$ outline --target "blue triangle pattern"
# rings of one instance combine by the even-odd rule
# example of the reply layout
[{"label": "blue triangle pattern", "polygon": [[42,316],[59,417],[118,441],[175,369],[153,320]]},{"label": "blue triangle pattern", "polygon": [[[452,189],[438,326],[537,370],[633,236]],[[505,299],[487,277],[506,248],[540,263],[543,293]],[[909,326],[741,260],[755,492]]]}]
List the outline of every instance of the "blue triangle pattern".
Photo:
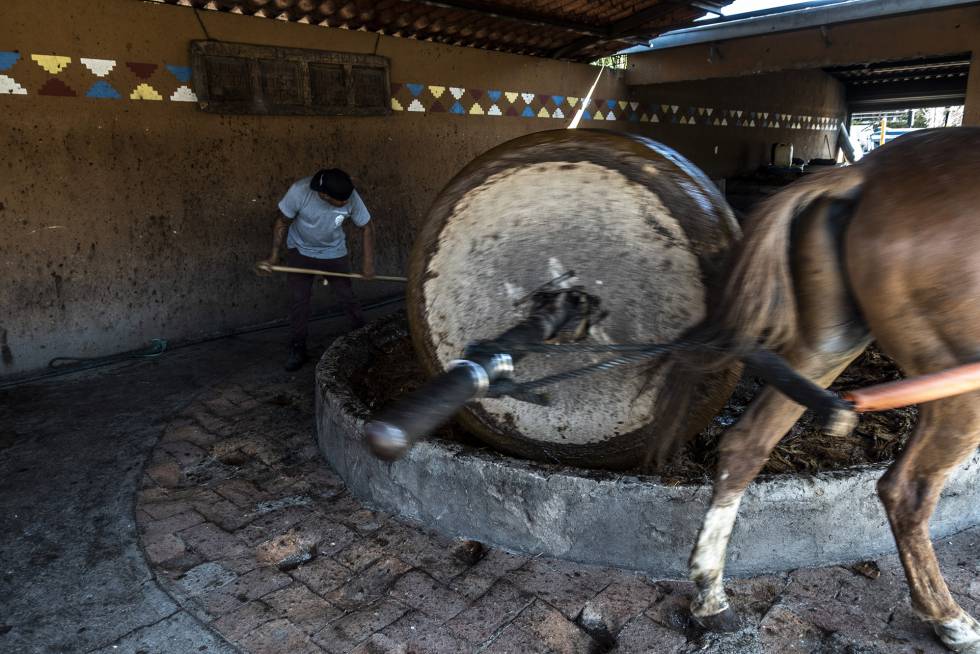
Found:
[{"label": "blue triangle pattern", "polygon": [[584,111],[582,115],[582,119],[585,120],[590,120],[592,119],[592,115],[588,111]]},{"label": "blue triangle pattern", "polygon": [[533,111],[530,106],[526,106],[522,112],[521,115],[523,117],[535,117],[535,113]]},{"label": "blue triangle pattern", "polygon": [[91,98],[112,99],[120,99],[121,97],[119,93],[110,85],[104,80],[99,80],[92,86],[86,94],[86,96]]},{"label": "blue triangle pattern", "polygon": [[565,100],[565,96],[561,96],[555,95],[556,96],[552,96],[552,98],[556,106],[557,106],[561,105],[564,101]]},{"label": "blue triangle pattern", "polygon": [[634,122],[638,122],[639,118],[639,116],[634,112],[632,113],[631,113],[629,117],[629,121]]},{"label": "blue triangle pattern", "polygon": [[12,67],[20,58],[20,53],[11,51],[0,51],[0,71],[4,71]]},{"label": "blue triangle pattern", "polygon": [[421,93],[424,88],[423,84],[412,83],[408,83],[404,86],[406,86],[414,97],[418,97]]},{"label": "blue triangle pattern", "polygon": [[617,104],[616,100],[607,100],[607,105],[609,109],[615,108],[616,104]]},{"label": "blue triangle pattern", "polygon": [[486,92],[488,96],[492,102],[496,103],[502,95],[502,92],[498,90],[490,90]]},{"label": "blue triangle pattern", "polygon": [[178,66],[167,64],[166,68],[177,78],[179,82],[186,83],[190,82],[191,76],[191,68],[186,66]]},{"label": "blue triangle pattern", "polygon": [[459,115],[465,114],[465,110],[459,101],[456,101],[450,109],[450,113],[457,114],[461,114]]}]

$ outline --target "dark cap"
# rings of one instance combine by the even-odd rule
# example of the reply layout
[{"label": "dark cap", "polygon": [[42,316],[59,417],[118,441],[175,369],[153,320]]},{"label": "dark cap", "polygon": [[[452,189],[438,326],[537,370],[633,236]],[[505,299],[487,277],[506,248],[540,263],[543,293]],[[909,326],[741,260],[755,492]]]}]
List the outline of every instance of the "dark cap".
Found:
[{"label": "dark cap", "polygon": [[345,201],[349,199],[354,190],[353,184],[348,174],[339,169],[324,169],[317,172],[312,178],[310,184],[310,188],[315,191],[325,193],[336,200]]}]

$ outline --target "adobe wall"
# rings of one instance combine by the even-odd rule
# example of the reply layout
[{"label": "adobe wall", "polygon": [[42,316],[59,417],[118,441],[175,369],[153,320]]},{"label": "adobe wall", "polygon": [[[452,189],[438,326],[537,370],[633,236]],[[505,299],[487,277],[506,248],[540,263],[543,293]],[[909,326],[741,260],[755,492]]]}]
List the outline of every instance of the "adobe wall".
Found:
[{"label": "adobe wall", "polygon": [[772,144],[777,143],[793,144],[795,157],[805,160],[836,157],[837,125],[846,118],[843,84],[821,71],[792,71],[748,76],[642,85],[629,88],[632,98],[646,104],[657,104],[667,109],[668,120],[641,122],[636,129],[639,133],[672,146],[699,165],[710,177],[717,179],[751,171],[770,162]]},{"label": "adobe wall", "polygon": [[[594,67],[209,11],[198,12],[209,37],[229,41],[378,54],[390,57],[395,109],[390,116],[364,118],[223,116],[199,112],[188,79],[188,42],[207,36],[193,9],[127,0],[96,2],[50,0],[41,11],[33,0],[4,0],[0,36],[0,260],[4,276],[0,288],[0,377],[36,369],[55,356],[97,356],[134,348],[155,337],[182,340],[285,317],[285,279],[254,277],[249,268],[269,251],[275,205],[290,183],[325,166],[341,166],[351,173],[376,220],[378,273],[402,274],[413,235],[435,194],[466,162],[494,145],[533,131],[565,127],[574,108],[569,103],[586,94],[599,70]],[[624,99],[626,90],[620,78],[605,74],[596,91],[596,99]],[[402,287],[375,283],[358,287],[361,297],[384,296]],[[622,126],[625,122],[591,120],[591,126]],[[328,294],[318,292],[320,309],[328,303]]]},{"label": "adobe wall", "polygon": [[[565,128],[599,72],[595,67],[265,19],[130,0],[108,0],[100,3],[51,0],[40,13],[32,0],[5,0],[0,37],[0,265],[5,272],[0,292],[0,378],[38,369],[54,356],[98,356],[136,348],[157,336],[179,342],[284,317],[287,304],[283,277],[255,278],[250,266],[268,253],[275,205],[290,183],[325,166],[340,166],[350,171],[376,220],[378,273],[402,275],[414,235],[437,191],[472,158],[497,144],[533,131]],[[842,111],[838,86],[821,74],[767,78],[627,87],[623,72],[604,72],[581,126],[634,131],[670,144],[716,178],[753,168],[767,159],[770,143],[791,141],[804,158],[822,156]],[[198,111],[188,71],[188,42],[206,37],[227,41],[385,55],[391,59],[392,115],[361,118],[332,117],[224,116]],[[375,282],[357,285],[363,299],[389,295],[402,287]],[[329,294],[319,291],[317,310],[329,305]],[[359,237],[352,238],[355,267],[359,266]]]}]

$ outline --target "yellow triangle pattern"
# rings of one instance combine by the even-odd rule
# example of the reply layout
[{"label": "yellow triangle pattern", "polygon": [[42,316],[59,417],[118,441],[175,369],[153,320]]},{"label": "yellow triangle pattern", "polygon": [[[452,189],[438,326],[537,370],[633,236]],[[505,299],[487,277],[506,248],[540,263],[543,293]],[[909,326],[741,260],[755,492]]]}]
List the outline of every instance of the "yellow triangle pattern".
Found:
[{"label": "yellow triangle pattern", "polygon": [[399,101],[397,98],[392,97],[391,102],[391,106],[393,110],[398,111],[403,111],[404,109],[403,105]]},{"label": "yellow triangle pattern", "polygon": [[441,97],[447,88],[443,86],[430,86],[428,87],[431,94],[437,99]]},{"label": "yellow triangle pattern", "polygon": [[67,56],[47,55],[32,54],[31,58],[46,71],[52,75],[57,75],[70,64],[71,58]]},{"label": "yellow triangle pattern", "polygon": [[474,104],[468,112],[472,115],[484,115],[485,113],[482,107],[478,104]]},{"label": "yellow triangle pattern", "polygon": [[542,118],[549,118],[551,117],[549,113],[546,108],[542,107],[537,114],[537,117]]},{"label": "yellow triangle pattern", "polygon": [[505,95],[510,102],[514,103],[519,95],[519,93],[515,92],[505,92]]},{"label": "yellow triangle pattern", "polygon": [[163,99],[161,95],[152,87],[146,83],[140,83],[133,91],[130,95],[130,100],[155,100],[159,101]]},{"label": "yellow triangle pattern", "polygon": [[567,101],[571,107],[575,107],[577,104],[579,100],[579,98],[575,97],[569,97],[568,96]]}]

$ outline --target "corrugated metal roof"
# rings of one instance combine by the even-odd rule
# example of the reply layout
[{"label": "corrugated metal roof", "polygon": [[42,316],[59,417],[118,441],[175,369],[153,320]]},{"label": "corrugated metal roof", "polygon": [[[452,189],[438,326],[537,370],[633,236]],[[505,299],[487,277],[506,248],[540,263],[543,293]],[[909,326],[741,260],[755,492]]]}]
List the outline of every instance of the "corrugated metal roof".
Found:
[{"label": "corrugated metal roof", "polygon": [[707,10],[713,11],[727,4],[726,0],[610,0],[600,2],[585,0],[154,0],[165,3],[378,33],[448,44],[577,61],[589,61],[646,41],[662,32],[690,24]]},{"label": "corrugated metal roof", "polygon": [[979,4],[978,0],[815,0],[803,4],[787,5],[749,13],[737,14],[714,20],[704,21],[692,26],[671,31],[652,40],[648,46],[630,49],[629,53],[662,50],[705,43],[715,44],[730,40],[815,28],[824,29],[835,24],[878,19],[891,16],[904,15]]},{"label": "corrugated metal roof", "polygon": [[878,62],[855,65],[830,67],[825,70],[839,79],[849,86],[890,83],[927,79],[960,78],[964,80],[968,77],[971,60],[970,52],[963,54],[903,61]]},{"label": "corrugated metal roof", "polygon": [[891,61],[825,68],[825,71],[837,78],[845,85],[848,105],[852,111],[869,111],[893,108],[911,108],[962,104],[965,100],[971,57],[969,52],[961,54],[901,61]]}]

